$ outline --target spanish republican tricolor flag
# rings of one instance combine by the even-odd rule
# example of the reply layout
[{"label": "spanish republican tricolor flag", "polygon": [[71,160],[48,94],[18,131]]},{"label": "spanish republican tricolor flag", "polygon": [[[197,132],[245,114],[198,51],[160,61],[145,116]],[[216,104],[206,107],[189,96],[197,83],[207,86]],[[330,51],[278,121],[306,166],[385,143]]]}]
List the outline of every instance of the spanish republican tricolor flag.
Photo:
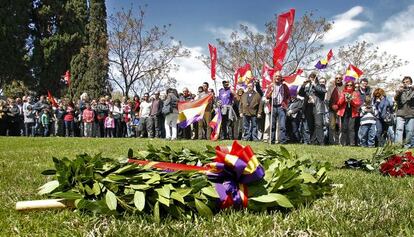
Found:
[{"label": "spanish republican tricolor flag", "polygon": [[212,130],[211,134],[210,139],[214,141],[218,140],[220,133],[222,118],[221,109],[217,107],[215,117],[209,122],[209,126],[213,129]]},{"label": "spanish republican tricolor flag", "polygon": [[333,57],[333,53],[332,48],[328,53],[326,59],[323,59],[317,62],[317,65],[316,63],[315,68],[320,69],[325,69],[327,66],[331,58]]},{"label": "spanish republican tricolor flag", "polygon": [[203,119],[205,110],[208,104],[212,99],[212,95],[211,94],[209,95],[194,101],[183,102],[179,102],[178,105],[179,114],[178,117],[178,125],[182,128],[184,128],[195,122],[197,122],[202,119]]},{"label": "spanish republican tricolor flag", "polygon": [[345,81],[354,81],[358,80],[363,73],[364,72],[355,66],[351,64],[350,64],[347,69],[346,74],[344,80]]}]

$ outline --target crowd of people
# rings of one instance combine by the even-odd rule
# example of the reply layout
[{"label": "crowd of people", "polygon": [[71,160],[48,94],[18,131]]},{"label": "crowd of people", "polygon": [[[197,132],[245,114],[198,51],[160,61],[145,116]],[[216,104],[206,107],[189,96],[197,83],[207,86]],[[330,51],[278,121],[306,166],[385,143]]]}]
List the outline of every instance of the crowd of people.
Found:
[{"label": "crowd of people", "polygon": [[[132,98],[113,99],[109,96],[98,98],[91,98],[84,92],[77,101],[64,98],[52,102],[45,96],[40,96],[37,100],[30,96],[0,100],[0,136],[7,136],[116,137],[128,137],[178,139],[209,139],[213,129],[208,125],[216,113],[221,113],[221,128],[219,134],[219,139],[232,139],[256,141],[269,141],[273,144],[298,143],[324,145],[326,144],[374,147],[384,145],[387,141],[406,144],[407,147],[414,147],[414,90],[411,77],[404,77],[400,86],[396,91],[394,97],[387,96],[383,88],[371,88],[367,79],[355,80],[344,80],[343,75],[337,75],[329,82],[313,73],[299,86],[288,86],[279,72],[274,72],[272,83],[265,88],[261,88],[260,83],[254,81],[235,91],[231,89],[229,81],[224,81],[217,93],[205,81],[195,94],[184,88],[180,94],[174,87],[165,92],[145,93],[142,98],[136,95]],[[177,126],[178,110],[178,102],[198,100],[210,94],[213,95],[206,108],[202,119],[184,128]]]}]

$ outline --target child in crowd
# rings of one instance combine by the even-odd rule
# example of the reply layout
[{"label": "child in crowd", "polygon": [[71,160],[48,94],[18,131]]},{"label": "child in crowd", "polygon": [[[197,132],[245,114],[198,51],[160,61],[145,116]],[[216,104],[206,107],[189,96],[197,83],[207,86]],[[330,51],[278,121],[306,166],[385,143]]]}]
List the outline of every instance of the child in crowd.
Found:
[{"label": "child in crowd", "polygon": [[43,128],[43,136],[47,137],[48,135],[49,137],[49,132],[51,119],[49,111],[49,107],[48,109],[47,107],[43,109],[43,112],[41,116],[41,124]]},{"label": "child in crowd", "polygon": [[135,137],[139,137],[140,136],[139,131],[139,127],[140,123],[139,114],[140,113],[136,112],[133,120],[132,121],[132,125],[131,123],[132,130],[135,136]]},{"label": "child in crowd", "polygon": [[106,137],[110,137],[112,138],[114,137],[115,123],[115,121],[112,112],[109,112],[107,117],[105,118],[105,122],[104,122]]},{"label": "child in crowd", "polygon": [[123,112],[123,120],[126,126],[126,133],[127,137],[131,137],[132,130],[132,126],[131,115],[132,105],[131,101],[129,101],[124,105]]},{"label": "child in crowd", "polygon": [[376,131],[376,118],[374,115],[374,111],[372,106],[371,99],[369,96],[367,96],[364,104],[361,108],[360,119],[360,125],[358,133],[359,140],[360,142],[360,146],[370,147],[374,147],[375,143]]},{"label": "child in crowd", "polygon": [[84,126],[84,136],[87,137],[92,137],[92,133],[93,125],[95,119],[95,115],[93,110],[91,109],[91,105],[88,103],[86,103],[86,107],[83,112],[82,115]]}]

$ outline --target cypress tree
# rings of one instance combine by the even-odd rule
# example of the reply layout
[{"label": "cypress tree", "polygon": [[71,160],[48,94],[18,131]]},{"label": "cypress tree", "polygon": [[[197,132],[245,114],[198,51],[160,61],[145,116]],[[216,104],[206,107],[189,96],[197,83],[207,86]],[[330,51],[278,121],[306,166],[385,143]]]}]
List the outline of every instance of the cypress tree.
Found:
[{"label": "cypress tree", "polygon": [[75,57],[72,63],[72,70],[74,74],[74,80],[78,80],[73,84],[72,93],[77,97],[84,92],[87,92],[91,97],[96,98],[109,92],[108,71],[109,64],[108,59],[107,35],[106,16],[106,8],[104,0],[89,0],[89,21],[86,28],[89,42],[88,45],[81,49],[81,53]]},{"label": "cypress tree", "polygon": [[29,38],[30,31],[29,27],[32,3],[32,0],[2,0],[0,10],[0,83],[0,87],[12,81],[23,81],[27,82],[30,78],[28,63],[28,59],[29,45],[26,43]]}]

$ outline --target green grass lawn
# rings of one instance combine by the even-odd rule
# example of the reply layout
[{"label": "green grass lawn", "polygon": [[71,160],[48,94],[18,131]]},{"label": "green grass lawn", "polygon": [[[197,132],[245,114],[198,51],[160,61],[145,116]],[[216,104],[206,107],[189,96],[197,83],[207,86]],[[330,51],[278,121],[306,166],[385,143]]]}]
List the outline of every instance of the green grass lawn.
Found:
[{"label": "green grass lawn", "polygon": [[[154,223],[151,216],[138,216],[130,215],[118,217],[83,214],[72,210],[51,210],[27,212],[18,212],[14,210],[16,201],[42,199],[37,194],[37,188],[46,182],[47,178],[39,173],[53,165],[52,156],[61,157],[72,157],[76,154],[85,152],[92,154],[102,152],[104,156],[111,157],[126,156],[129,147],[135,150],[145,149],[147,144],[158,146],[168,145],[174,148],[188,147],[194,149],[203,149],[205,145],[230,144],[231,141],[212,142],[202,141],[180,141],[170,142],[163,140],[135,139],[94,139],[72,138],[16,138],[0,137],[0,236],[7,236],[210,236],[363,236],[414,236],[414,178],[389,178],[376,173],[339,169],[346,158],[369,158],[374,150],[356,147],[288,145],[286,147],[302,156],[309,156],[313,159],[332,162],[333,167],[329,174],[336,184],[343,184],[342,188],[335,189],[333,195],[316,201],[312,205],[294,210],[288,213],[253,213],[245,211],[224,211],[209,219],[199,217],[192,220],[181,220],[167,219],[158,224]],[[250,143],[255,151],[278,146],[262,143]]]}]

